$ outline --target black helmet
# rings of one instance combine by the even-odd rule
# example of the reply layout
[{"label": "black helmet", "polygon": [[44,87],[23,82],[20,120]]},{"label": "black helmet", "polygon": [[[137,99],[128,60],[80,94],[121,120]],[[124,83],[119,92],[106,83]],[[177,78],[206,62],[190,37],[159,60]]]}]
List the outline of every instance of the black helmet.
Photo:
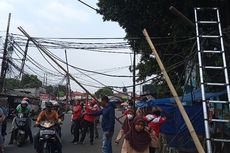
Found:
[{"label": "black helmet", "polygon": [[50,102],[46,102],[46,108],[52,108],[53,104]]}]

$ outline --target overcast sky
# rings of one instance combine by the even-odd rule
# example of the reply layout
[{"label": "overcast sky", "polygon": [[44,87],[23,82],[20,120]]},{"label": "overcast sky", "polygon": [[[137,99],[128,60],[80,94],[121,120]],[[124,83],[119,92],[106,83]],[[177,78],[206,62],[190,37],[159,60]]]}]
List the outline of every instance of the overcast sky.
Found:
[{"label": "overcast sky", "polygon": [[[12,33],[23,34],[16,28],[19,26],[23,27],[31,36],[48,37],[86,38],[91,37],[125,37],[125,32],[117,23],[111,22],[103,22],[102,17],[93,10],[84,5],[77,0],[0,0],[0,36],[5,36],[5,33],[7,24],[8,14],[11,13],[11,19],[10,32]],[[85,50],[67,50],[68,60],[69,63],[80,68],[116,75],[132,75],[127,68],[118,69],[119,67],[123,67],[131,65],[133,57],[131,54],[115,54],[96,52],[92,52]],[[115,78],[86,73],[92,77],[102,83],[109,86],[123,86],[132,85],[132,78]],[[44,59],[40,54],[39,51],[33,48],[29,48],[28,55],[46,67],[52,70],[52,68]],[[86,84],[98,86],[102,86],[102,85],[70,68],[70,73],[78,76],[79,82]],[[57,84],[61,81],[61,79],[48,75],[48,83]],[[49,50],[64,60],[65,60],[64,50],[53,50]],[[97,0],[83,0],[88,4],[96,8]],[[71,82],[72,90],[83,91],[76,83]],[[96,88],[85,86],[90,92],[94,92],[99,89]],[[120,42],[124,40],[104,40],[104,42]],[[79,42],[91,42],[96,40],[76,40]],[[116,50],[119,51],[131,52],[129,49],[124,50]],[[44,76],[43,72],[39,72],[40,76]],[[28,61],[27,64],[32,66]],[[137,91],[139,91],[139,87],[137,87]],[[132,91],[132,87],[128,90]]]}]

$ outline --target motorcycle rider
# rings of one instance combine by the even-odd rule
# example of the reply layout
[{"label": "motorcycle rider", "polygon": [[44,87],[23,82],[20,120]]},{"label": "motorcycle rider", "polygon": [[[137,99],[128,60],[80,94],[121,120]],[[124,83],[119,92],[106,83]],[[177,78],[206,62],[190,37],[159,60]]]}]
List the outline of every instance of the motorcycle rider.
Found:
[{"label": "motorcycle rider", "polygon": [[[45,110],[41,111],[37,118],[35,125],[36,126],[40,125],[40,122],[43,121],[48,121],[58,123],[58,113],[54,110],[52,110],[53,104],[50,102],[46,102],[46,106]],[[38,131],[38,132],[34,137],[34,147],[38,153],[40,153],[42,148],[41,149],[41,145],[39,145],[39,135],[40,131]],[[58,147],[59,153],[61,152],[61,149],[62,147],[59,135],[56,135],[58,142],[57,140],[58,144],[56,145],[54,145]]]},{"label": "motorcycle rider", "polygon": [[59,119],[62,121],[64,121],[64,113],[61,111],[59,103],[55,101],[53,104],[53,110],[55,110],[58,114]]},{"label": "motorcycle rider", "polygon": [[[30,143],[33,143],[33,138],[31,130],[31,120],[29,119],[30,107],[28,106],[29,102],[28,104],[29,99],[26,97],[22,99],[21,104],[19,104],[16,108],[16,114],[21,113],[26,117],[28,117],[28,122],[27,126],[28,124],[27,130],[28,128],[27,132],[29,133],[27,133],[29,137],[30,141]],[[15,121],[16,117],[15,116],[12,122],[12,131],[10,140],[9,144],[13,144],[13,141],[15,137],[16,133],[16,125]]]},{"label": "motorcycle rider", "polygon": [[[59,121],[57,122],[62,123],[60,122],[64,121],[64,113],[60,110],[60,106],[58,102],[56,101],[54,102],[53,103],[53,110],[57,112],[58,114]],[[61,137],[61,127],[59,123],[57,126],[57,128],[58,132],[60,137]]]}]

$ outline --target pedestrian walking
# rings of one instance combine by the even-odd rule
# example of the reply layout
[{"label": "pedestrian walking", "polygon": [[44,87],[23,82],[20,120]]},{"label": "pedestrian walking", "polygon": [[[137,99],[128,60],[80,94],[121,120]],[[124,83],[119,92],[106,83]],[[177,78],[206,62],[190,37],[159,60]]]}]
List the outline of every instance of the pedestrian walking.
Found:
[{"label": "pedestrian walking", "polygon": [[79,141],[79,135],[80,125],[82,113],[82,108],[80,104],[80,101],[76,101],[73,107],[72,118],[72,125],[73,129],[71,130],[73,130],[73,134],[74,138],[72,142],[72,143],[77,144]]},{"label": "pedestrian walking", "polygon": [[156,107],[154,111],[150,114],[147,115],[143,118],[148,122],[148,126],[150,129],[150,134],[152,138],[152,141],[150,147],[150,153],[155,153],[155,152],[159,147],[159,139],[160,129],[161,125],[165,123],[167,118],[163,115],[163,111],[160,107]]},{"label": "pedestrian walking", "polygon": [[102,115],[102,120],[101,124],[103,132],[102,147],[102,153],[112,153],[112,138],[114,133],[115,117],[115,107],[113,103],[109,102],[109,98],[106,96],[102,97],[101,106],[104,108],[99,111],[94,113],[90,113],[89,115],[97,116]]},{"label": "pedestrian walking", "polygon": [[137,116],[134,120],[131,128],[127,134],[126,134],[122,148],[121,153],[149,153],[149,147],[151,140],[150,134],[145,130],[145,122],[142,116]]},{"label": "pedestrian walking", "polygon": [[122,127],[119,132],[115,141],[115,143],[116,143],[118,144],[123,137],[128,133],[132,126],[133,121],[135,116],[134,114],[134,110],[130,109],[127,111],[126,110],[125,117],[126,117],[122,126]]}]

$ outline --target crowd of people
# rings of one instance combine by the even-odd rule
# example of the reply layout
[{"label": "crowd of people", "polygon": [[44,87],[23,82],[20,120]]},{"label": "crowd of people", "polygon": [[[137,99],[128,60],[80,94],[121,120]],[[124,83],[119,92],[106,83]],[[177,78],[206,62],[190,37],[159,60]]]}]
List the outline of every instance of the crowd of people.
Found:
[{"label": "crowd of people", "polygon": [[125,117],[122,127],[117,136],[115,140],[117,144],[124,138],[123,145],[122,143],[121,153],[153,153],[158,152],[159,144],[159,139],[160,127],[166,120],[166,118],[163,111],[159,107],[155,107],[152,111],[148,112],[145,112],[140,109],[135,110],[129,107],[130,108],[123,112]]},{"label": "crowd of people", "polygon": [[[118,133],[117,137],[113,140],[114,129],[115,123],[115,105],[109,102],[109,98],[105,95],[101,100],[100,104],[94,99],[85,103],[84,105],[79,101],[75,101],[72,108],[72,115],[71,119],[72,123],[71,130],[73,137],[72,144],[81,144],[85,143],[86,132],[90,132],[89,133],[90,144],[93,145],[95,139],[99,138],[98,130],[99,116],[102,115],[101,121],[100,121],[102,129],[102,153],[112,153],[112,143],[118,144],[123,140],[122,148],[121,149],[121,153],[154,153],[158,151],[159,145],[159,140],[160,127],[166,120],[164,113],[159,107],[155,107],[151,112],[145,113],[139,109],[135,110],[131,107],[127,107],[127,109],[123,113],[124,120],[122,124],[122,127]],[[61,153],[62,151],[61,134],[61,127],[60,125],[64,119],[64,115],[61,111],[57,103],[46,102],[46,108],[40,112],[36,119],[34,127],[39,127],[42,121],[47,120],[56,123],[55,128],[57,132],[56,137],[56,144],[58,152]],[[28,117],[28,123],[26,129],[30,143],[33,143],[36,151],[40,153],[42,149],[42,145],[39,140],[40,134],[40,129],[33,137],[31,130],[31,120],[29,117],[30,110],[29,105],[29,98],[23,98],[23,99],[16,109],[15,114],[23,113],[24,115]],[[0,109],[0,121],[2,133],[0,136],[0,153],[3,152],[4,137],[3,133],[5,133],[4,128],[5,115],[2,109]],[[15,117],[12,122],[11,135],[9,144],[13,144],[16,136],[17,130],[15,122]]]},{"label": "crowd of people", "polygon": [[[90,140],[90,144],[93,145],[94,137],[94,133],[96,134],[95,138],[99,137],[97,129],[97,125],[99,121],[99,120],[98,116],[102,115],[101,123],[102,131],[102,152],[105,153],[111,153],[112,151],[112,137],[114,132],[115,120],[115,108],[113,104],[109,103],[109,99],[107,96],[103,96],[100,104],[100,108],[96,100],[92,100],[88,102],[85,103],[85,106],[84,111],[79,101],[76,101],[75,105],[73,107],[72,124],[73,122],[73,132],[74,138],[72,142],[75,144],[83,144],[85,139],[86,133],[89,129]],[[79,134],[81,129],[81,139]]]},{"label": "crowd of people", "polygon": [[[102,149],[104,153],[112,152],[112,138],[114,131],[115,118],[115,114],[114,105],[111,103],[109,103],[109,98],[105,95],[101,100],[100,106],[98,105],[97,100],[93,100],[86,102],[83,107],[80,102],[81,101],[76,101],[73,106],[72,113],[72,119],[71,117],[72,124],[71,131],[74,137],[72,142],[75,144],[83,144],[87,133],[89,130],[90,140],[90,144],[93,145],[94,143],[94,139],[99,137],[97,126],[99,122],[99,116],[102,115],[101,123],[103,132],[103,138]],[[19,118],[19,114],[23,114],[24,121],[26,122],[24,129],[26,137],[28,136],[31,144],[33,143],[36,151],[38,153],[42,152],[41,133],[40,129],[33,137],[31,130],[31,121],[30,114],[29,99],[25,97],[21,102],[16,108],[14,112],[14,117],[12,121],[11,133],[10,138],[9,145],[10,145],[17,141],[18,134],[19,128],[17,119]],[[36,119],[34,119],[35,121],[34,127],[41,127],[42,122],[47,121],[51,123],[56,123],[54,124],[55,130],[55,145],[58,153],[62,153],[61,132],[61,125],[64,118],[64,114],[60,110],[58,103],[52,103],[49,101],[45,103],[45,108],[41,110]],[[6,113],[5,115],[3,109],[0,108],[0,123],[1,127],[0,142],[0,153],[4,152],[4,138],[6,131],[6,121],[5,119],[7,115]],[[79,136],[81,132],[81,137]]]}]

